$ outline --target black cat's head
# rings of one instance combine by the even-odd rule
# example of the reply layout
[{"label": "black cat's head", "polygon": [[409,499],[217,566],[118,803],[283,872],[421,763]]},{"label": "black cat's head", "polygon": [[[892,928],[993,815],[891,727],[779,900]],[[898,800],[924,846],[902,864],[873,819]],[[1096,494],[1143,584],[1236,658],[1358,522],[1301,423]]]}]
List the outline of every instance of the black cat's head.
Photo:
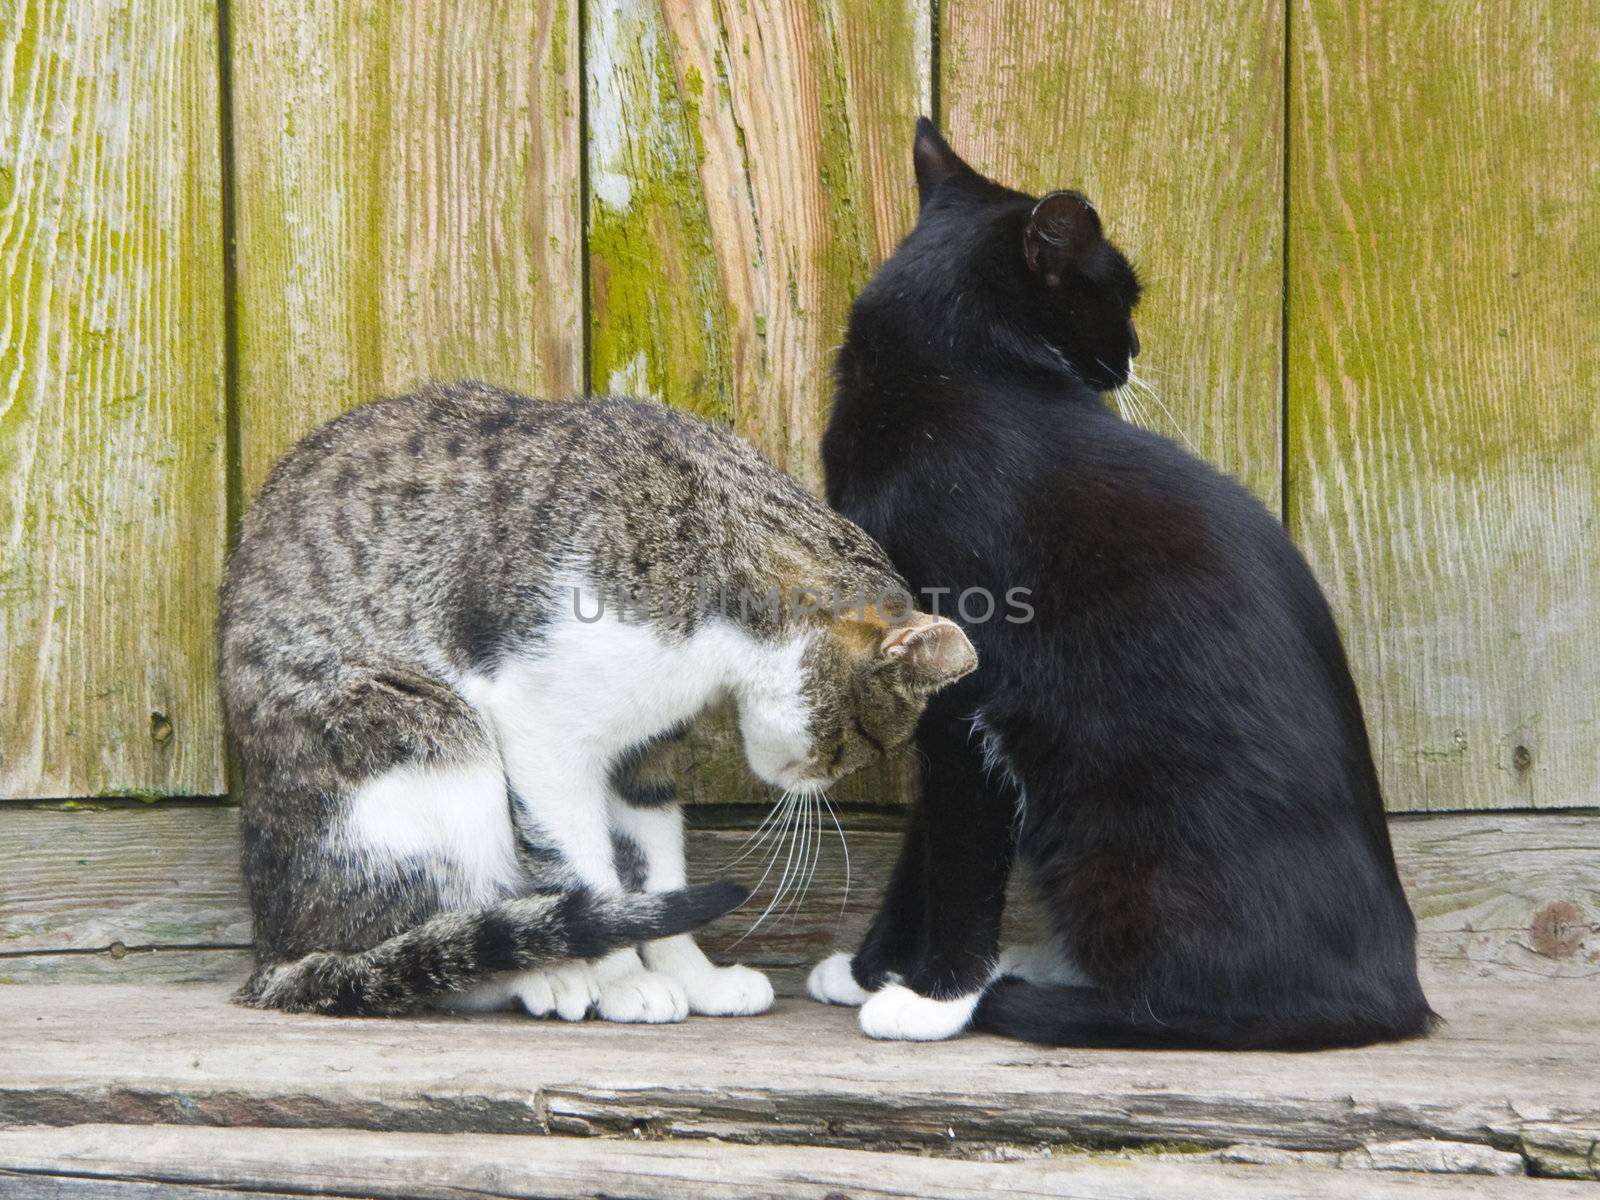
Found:
[{"label": "black cat's head", "polygon": [[1036,198],[995,183],[974,170],[955,153],[930,121],[923,117],[917,124],[914,157],[921,205],[918,224],[880,273],[872,303],[913,306],[901,316],[960,353],[999,356],[1026,368],[1064,365],[1097,392],[1114,389],[1126,381],[1139,346],[1131,315],[1141,291],[1133,265],[1104,236],[1097,211],[1082,193],[1061,190]]}]

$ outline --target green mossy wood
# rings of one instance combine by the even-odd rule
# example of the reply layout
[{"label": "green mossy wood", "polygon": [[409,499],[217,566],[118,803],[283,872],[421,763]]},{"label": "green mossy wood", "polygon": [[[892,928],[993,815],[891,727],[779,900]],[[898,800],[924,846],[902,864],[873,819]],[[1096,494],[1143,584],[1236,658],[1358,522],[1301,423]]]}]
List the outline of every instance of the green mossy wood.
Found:
[{"label": "green mossy wood", "polygon": [[[9,283],[0,342],[0,798],[219,793],[226,783],[214,685],[213,615],[230,487],[246,500],[293,439],[354,402],[434,376],[475,375],[539,394],[610,388],[652,394],[735,428],[814,487],[832,363],[850,298],[915,217],[908,130],[933,105],[933,1],[558,1],[450,8],[365,1],[233,3],[223,48],[214,3],[35,0],[0,10],[0,253]],[[1600,540],[1600,337],[1600,171],[1590,150],[1600,99],[1600,26],[1578,0],[1536,0],[1506,20],[1495,11],[1336,0],[1256,0],[1224,11],[1200,0],[946,0],[938,6],[943,123],[975,166],[1028,188],[1083,187],[1148,276],[1140,367],[1161,399],[1135,397],[1141,420],[1184,437],[1284,512],[1335,602],[1365,696],[1391,808],[1592,806],[1600,797]],[[725,715],[691,746],[685,784],[690,799],[761,800]],[[858,802],[904,798],[913,776],[905,760],[839,789]],[[222,161],[233,162],[236,272],[230,294],[223,242]],[[231,395],[224,346],[230,308],[238,334]]]},{"label": "green mossy wood", "polygon": [[434,377],[475,376],[535,394],[570,393],[581,387],[581,250],[577,0],[488,5],[386,4],[373,0],[307,5],[295,0],[255,0],[230,6],[237,221],[238,406],[245,494],[253,495],[279,454],[310,428],[356,403]]},{"label": "green mossy wood", "polygon": [[1283,272],[1282,180],[1284,16],[1278,0],[1219,6],[1211,0],[946,0],[941,6],[942,107],[951,142],[977,169],[1028,191],[1079,188],[1101,209],[1110,236],[1128,253],[1148,283],[1136,321],[1144,348],[1136,367],[1154,391],[1125,401],[1125,415],[1191,444],[1276,508],[1280,497],[1281,337]]},{"label": "green mossy wood", "polygon": [[[663,0],[625,5],[597,2],[586,7],[591,383],[595,389],[653,395],[735,428],[776,462],[812,486],[820,486],[818,444],[831,398],[831,365],[855,293],[914,220],[916,204],[909,146],[914,119],[930,106],[931,14],[927,0],[790,5],[768,0],[738,0],[701,7]],[[764,800],[766,793],[744,769],[737,736],[727,716],[709,722],[690,747],[683,791],[691,800]],[[889,768],[849,780],[835,794],[860,801],[903,798],[909,786],[910,762],[903,756]]]},{"label": "green mossy wood", "polygon": [[215,793],[224,790],[219,711],[214,689],[213,616],[225,534],[225,384],[216,11],[201,0],[55,0],[0,6],[0,272],[8,288],[0,318],[0,798]]},{"label": "green mossy wood", "polygon": [[1287,505],[1291,527],[1335,601],[1364,700],[1391,809],[1590,806],[1600,803],[1600,264],[1600,25],[1593,5],[1574,0],[1529,0],[1512,8],[1297,0],[1292,15]]}]

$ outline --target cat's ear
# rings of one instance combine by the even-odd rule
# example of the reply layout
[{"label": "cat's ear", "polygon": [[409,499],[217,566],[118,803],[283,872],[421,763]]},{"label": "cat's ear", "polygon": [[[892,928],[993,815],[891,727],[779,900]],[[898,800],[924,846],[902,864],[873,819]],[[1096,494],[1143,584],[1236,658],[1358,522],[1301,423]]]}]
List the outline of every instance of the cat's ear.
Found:
[{"label": "cat's ear", "polygon": [[1055,287],[1072,262],[1097,245],[1103,236],[1099,217],[1092,203],[1080,193],[1073,191],[1056,191],[1048,194],[1039,200],[1031,212],[1024,234],[1024,256],[1030,270],[1048,286]]},{"label": "cat's ear", "polygon": [[888,629],[880,642],[879,651],[903,676],[906,683],[912,690],[921,693],[930,693],[970,673],[977,665],[976,652],[963,630],[955,623],[945,618],[916,614],[906,623]]},{"label": "cat's ear", "polygon": [[917,121],[914,149],[914,158],[920,205],[925,206],[938,187],[947,180],[959,176],[976,174],[951,148],[931,121],[924,116]]}]

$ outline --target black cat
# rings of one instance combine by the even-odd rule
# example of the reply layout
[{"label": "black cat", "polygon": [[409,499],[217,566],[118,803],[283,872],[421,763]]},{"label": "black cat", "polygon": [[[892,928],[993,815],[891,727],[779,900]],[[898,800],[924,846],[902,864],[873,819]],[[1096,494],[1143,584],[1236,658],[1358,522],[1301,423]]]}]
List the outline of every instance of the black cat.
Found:
[{"label": "black cat", "polygon": [[[1397,876],[1363,717],[1334,622],[1316,581],[1278,521],[1244,489],[1166,439],[1118,419],[1101,396],[1126,380],[1139,345],[1130,317],[1141,289],[1130,263],[1104,237],[1093,205],[1073,191],[1032,198],[979,176],[923,121],[915,139],[920,221],[856,301],[837,365],[837,396],[823,446],[829,501],[878,539],[914,588],[982,589],[997,598],[1026,587],[1033,619],[968,622],[980,669],[933,700],[918,729],[924,788],[880,911],[857,954],[820,963],[809,985],[819,999],[864,1005],[860,1024],[873,1037],[936,1038],[974,1027],[1057,1045],[1308,1049],[1420,1036],[1436,1022],[1416,977],[1414,923]],[[1005,885],[1015,857],[1027,867],[1053,943],[997,955]]]}]

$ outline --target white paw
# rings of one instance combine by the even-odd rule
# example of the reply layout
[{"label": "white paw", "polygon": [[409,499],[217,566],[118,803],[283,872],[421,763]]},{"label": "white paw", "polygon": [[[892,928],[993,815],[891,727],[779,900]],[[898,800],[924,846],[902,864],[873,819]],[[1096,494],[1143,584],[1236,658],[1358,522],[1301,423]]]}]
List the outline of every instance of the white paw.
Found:
[{"label": "white paw", "polygon": [[873,995],[857,983],[851,969],[852,955],[840,951],[819,962],[809,974],[806,985],[808,993],[812,998],[822,1003],[858,1007],[866,1003]]},{"label": "white paw", "polygon": [[623,1023],[673,1023],[683,1021],[689,1013],[689,1002],[684,987],[677,981],[663,973],[642,970],[601,982],[598,1003],[598,1014],[602,1020]]},{"label": "white paw", "polygon": [[860,1027],[867,1036],[878,1039],[931,1041],[949,1038],[961,1032],[968,1024],[982,992],[950,1000],[938,1000],[921,996],[900,984],[889,984],[874,994],[862,1007],[859,1015]]},{"label": "white paw", "polygon": [[689,1008],[692,1013],[711,1016],[746,1016],[766,1012],[774,1003],[774,993],[771,983],[763,973],[742,965],[723,966],[678,976],[687,995]]},{"label": "white paw", "polygon": [[1093,986],[1092,982],[1075,964],[1052,945],[1039,943],[1008,947],[1002,950],[993,977],[1014,976],[1035,984],[1051,984],[1067,986]]},{"label": "white paw", "polygon": [[576,1021],[584,1020],[599,997],[599,984],[591,965],[586,962],[568,962],[557,966],[527,971],[511,978],[511,992],[530,1016],[541,1017],[556,1016],[563,1020]]}]

